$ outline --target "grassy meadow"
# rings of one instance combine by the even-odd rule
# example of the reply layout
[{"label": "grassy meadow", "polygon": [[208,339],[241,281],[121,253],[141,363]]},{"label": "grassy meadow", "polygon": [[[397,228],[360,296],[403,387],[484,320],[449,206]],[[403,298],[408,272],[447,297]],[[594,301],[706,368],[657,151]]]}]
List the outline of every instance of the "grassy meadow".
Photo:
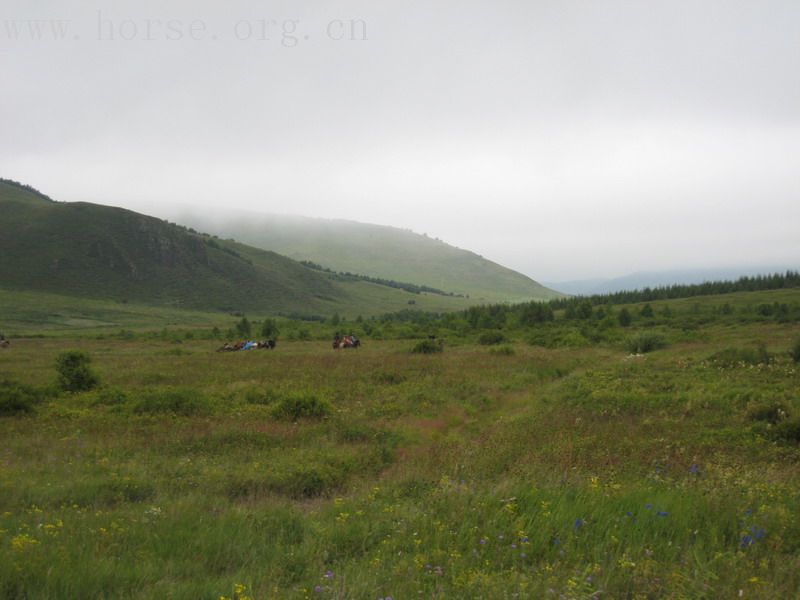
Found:
[{"label": "grassy meadow", "polygon": [[[790,353],[800,335],[797,318],[775,318],[757,307],[785,303],[789,317],[797,312],[800,290],[781,290],[652,303],[653,317],[641,317],[642,305],[630,305],[633,321],[626,328],[605,317],[578,325],[559,320],[538,327],[504,330],[501,336],[428,324],[444,341],[444,352],[411,353],[424,327],[384,322],[351,324],[362,334],[362,349],[333,352],[327,340],[331,324],[310,324],[306,341],[289,341],[285,323],[276,350],[216,354],[216,340],[205,338],[214,317],[198,313],[181,326],[197,335],[148,336],[148,315],[140,315],[128,335],[97,335],[97,327],[70,332],[63,325],[28,330],[43,336],[14,339],[0,357],[0,598],[344,599],[471,598],[800,598],[800,366]],[[86,352],[101,384],[88,392],[62,392],[56,388],[56,358],[68,349]],[[632,342],[658,339],[646,353],[631,353]]]}]

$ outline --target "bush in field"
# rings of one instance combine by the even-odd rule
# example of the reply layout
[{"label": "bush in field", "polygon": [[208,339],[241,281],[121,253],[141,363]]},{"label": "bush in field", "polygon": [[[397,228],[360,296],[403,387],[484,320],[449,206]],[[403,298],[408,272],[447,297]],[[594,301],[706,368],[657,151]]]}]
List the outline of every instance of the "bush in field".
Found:
[{"label": "bush in field", "polygon": [[618,319],[620,326],[624,327],[628,327],[631,323],[632,319],[630,312],[627,308],[622,308],[618,315]]},{"label": "bush in field", "polygon": [[777,401],[766,401],[748,406],[747,413],[748,419],[755,421],[763,421],[774,425],[788,418],[789,414],[789,410],[785,402]]},{"label": "bush in field", "polygon": [[774,430],[775,437],[781,440],[793,443],[800,443],[800,417],[794,417],[789,419],[786,419],[777,424]]},{"label": "bush in field", "polygon": [[666,343],[663,337],[657,334],[651,333],[640,333],[629,338],[626,342],[626,349],[633,354],[643,354],[665,347]]},{"label": "bush in field", "polygon": [[279,397],[278,393],[270,389],[263,390],[265,389],[256,388],[247,390],[244,394],[245,401],[249,404],[269,405],[275,402]]},{"label": "bush in field", "polygon": [[709,360],[713,363],[718,366],[731,368],[739,366],[746,366],[765,365],[770,363],[772,358],[765,346],[762,344],[754,348],[727,348],[712,355]]},{"label": "bush in field", "polygon": [[421,341],[414,346],[411,351],[413,353],[425,354],[442,353],[444,348],[442,340],[435,340],[427,339]]},{"label": "bush in field", "polygon": [[41,391],[29,386],[8,380],[0,381],[0,416],[4,416],[27,413],[32,413],[34,409],[34,405],[40,401],[43,395]]},{"label": "bush in field", "polygon": [[237,334],[241,337],[250,337],[252,329],[252,326],[249,320],[244,315],[241,320],[235,324]]},{"label": "bush in field", "polygon": [[190,416],[208,413],[210,409],[207,399],[191,388],[166,388],[147,393],[133,406],[133,412],[137,414],[147,414],[151,415],[169,413],[181,416]]},{"label": "bush in field", "polygon": [[125,404],[127,401],[127,393],[122,389],[113,387],[111,388],[105,388],[100,390],[94,403],[96,405],[115,406]]},{"label": "bush in field", "polygon": [[261,329],[261,336],[266,339],[274,339],[278,337],[279,331],[275,319],[268,318],[264,320]]},{"label": "bush in field", "polygon": [[489,331],[480,335],[478,339],[478,343],[482,345],[495,345],[500,344],[506,341],[505,336],[501,332],[495,331]]},{"label": "bush in field", "polygon": [[314,395],[310,394],[297,394],[285,397],[278,402],[272,411],[273,417],[284,420],[296,420],[302,418],[321,418],[327,416],[332,412],[332,408],[329,402]]},{"label": "bush in field", "polygon": [[800,363],[800,337],[794,341],[789,353],[791,357],[795,363]]},{"label": "bush in field", "polygon": [[516,354],[514,347],[509,345],[503,345],[489,350],[493,354],[505,356],[511,356]]},{"label": "bush in field", "polygon": [[310,498],[320,496],[330,488],[335,486],[343,477],[329,467],[324,469],[310,465],[303,465],[292,471],[283,479],[273,482],[272,486],[275,491],[283,493],[297,499],[302,498]]},{"label": "bush in field", "polygon": [[58,374],[58,383],[61,390],[74,392],[90,390],[98,385],[99,379],[89,366],[91,359],[86,353],[78,351],[68,351],[60,354],[57,358],[56,366]]}]

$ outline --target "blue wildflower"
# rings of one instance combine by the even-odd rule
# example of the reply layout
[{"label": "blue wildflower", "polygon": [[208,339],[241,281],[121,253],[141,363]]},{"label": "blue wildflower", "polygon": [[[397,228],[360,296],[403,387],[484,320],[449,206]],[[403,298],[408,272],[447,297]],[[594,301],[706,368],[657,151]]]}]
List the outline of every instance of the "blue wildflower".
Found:
[{"label": "blue wildflower", "polygon": [[659,511],[655,514],[660,517],[664,517],[668,516],[668,512],[664,511]]}]

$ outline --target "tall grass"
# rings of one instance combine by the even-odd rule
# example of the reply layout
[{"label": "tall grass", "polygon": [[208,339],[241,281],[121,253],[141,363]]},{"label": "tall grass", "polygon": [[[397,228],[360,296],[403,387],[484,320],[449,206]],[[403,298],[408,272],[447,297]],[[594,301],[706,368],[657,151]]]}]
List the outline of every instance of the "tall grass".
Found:
[{"label": "tall grass", "polygon": [[[56,355],[79,344],[106,387],[84,392],[36,395],[32,413],[10,411],[0,418],[0,598],[234,598],[529,598],[794,597],[799,586],[800,518],[797,367],[785,350],[800,333],[796,325],[742,324],[733,330],[727,323],[686,341],[669,331],[670,345],[645,357],[627,355],[613,329],[604,342],[591,342],[592,330],[577,344],[499,346],[495,351],[456,340],[440,358],[409,354],[408,341],[372,341],[357,353],[332,352],[326,342],[283,342],[275,352],[216,354],[214,344],[181,344],[181,354],[166,354],[176,346],[167,339],[15,340],[13,351],[0,355],[0,372],[12,382],[2,389],[38,390],[37,382],[54,380]],[[759,341],[775,349],[768,362],[720,361],[729,348],[756,348]]]}]

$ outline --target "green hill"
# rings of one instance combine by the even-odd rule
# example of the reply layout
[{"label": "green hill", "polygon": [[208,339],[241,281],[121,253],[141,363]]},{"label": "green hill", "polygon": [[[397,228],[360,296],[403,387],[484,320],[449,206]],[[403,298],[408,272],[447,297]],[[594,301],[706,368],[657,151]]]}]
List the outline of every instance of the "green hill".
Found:
[{"label": "green hill", "polygon": [[234,213],[230,216],[211,219],[207,216],[192,214],[181,215],[181,221],[224,237],[232,237],[247,244],[271,250],[294,259],[311,261],[330,269],[428,286],[451,293],[467,295],[479,301],[517,301],[550,299],[563,295],[545,287],[524,275],[490,261],[474,253],[451,246],[439,240],[398,228],[347,221],[261,214]]},{"label": "green hill", "polygon": [[10,290],[21,290],[185,308],[225,311],[241,310],[303,315],[340,313],[365,315],[407,307],[410,299],[422,309],[443,310],[462,308],[465,303],[456,299],[409,293],[364,282],[342,282],[332,276],[315,271],[279,254],[219,239],[155,218],[118,208],[80,202],[72,203],[55,202],[32,188],[6,180],[0,180],[0,287]]}]

